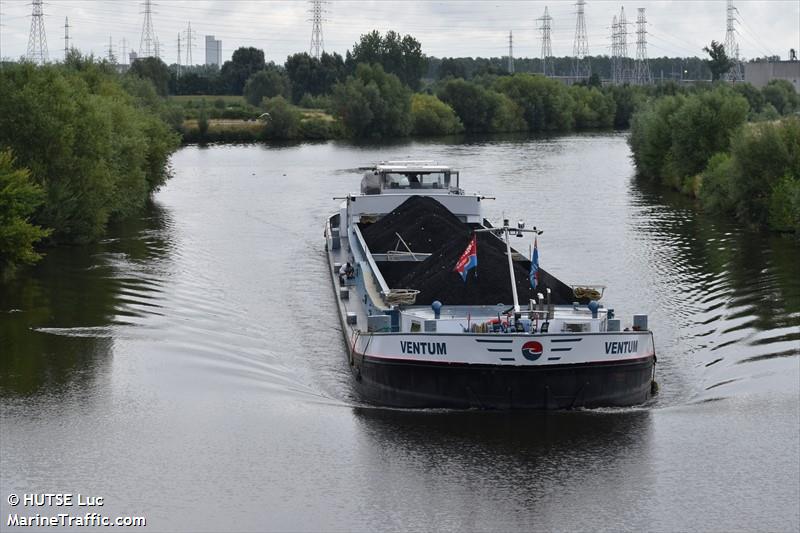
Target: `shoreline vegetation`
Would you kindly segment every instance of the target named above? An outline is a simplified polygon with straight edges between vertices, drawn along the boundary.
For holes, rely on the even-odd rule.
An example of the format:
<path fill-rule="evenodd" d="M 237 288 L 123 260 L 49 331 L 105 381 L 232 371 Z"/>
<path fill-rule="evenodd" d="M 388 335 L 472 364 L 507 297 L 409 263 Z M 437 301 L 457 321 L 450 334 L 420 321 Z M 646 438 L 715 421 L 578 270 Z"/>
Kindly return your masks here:
<path fill-rule="evenodd" d="M 631 128 L 631 146 L 639 174 L 696 196 L 705 208 L 734 214 L 744 221 L 780 231 L 800 233 L 800 172 L 798 162 L 798 118 L 785 118 L 800 111 L 797 93 L 787 82 L 772 82 L 761 91 L 747 84 L 698 83 L 687 87 L 671 81 L 649 86 L 602 86 L 599 74 L 572 86 L 531 72 L 504 73 L 499 58 L 426 58 L 413 36 L 373 31 L 362 36 L 345 55 L 323 53 L 319 59 L 302 52 L 288 57 L 283 66 L 265 62 L 263 50 L 240 47 L 221 68 L 168 66 L 156 57 L 137 59 L 126 71 L 115 64 L 73 52 L 61 63 L 38 66 L 25 62 L 0 64 L 0 189 L 0 281 L 20 266 L 36 263 L 46 246 L 94 242 L 104 234 L 107 223 L 136 214 L 169 176 L 168 158 L 183 143 L 229 143 L 340 139 L 385 139 L 499 133 L 553 133 Z M 692 57 L 695 77 L 706 76 L 707 62 Z M 607 58 L 594 58 L 601 73 L 610 65 Z M 666 66 L 685 60 L 662 58 Z"/>

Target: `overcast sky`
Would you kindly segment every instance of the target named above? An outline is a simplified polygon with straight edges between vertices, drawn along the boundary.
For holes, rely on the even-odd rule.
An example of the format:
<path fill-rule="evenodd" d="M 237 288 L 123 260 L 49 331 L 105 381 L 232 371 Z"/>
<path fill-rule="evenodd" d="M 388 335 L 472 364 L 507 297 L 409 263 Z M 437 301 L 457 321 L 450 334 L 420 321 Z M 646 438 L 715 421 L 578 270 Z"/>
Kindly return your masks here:
<path fill-rule="evenodd" d="M 509 30 L 514 31 L 514 57 L 539 57 L 542 45 L 537 21 L 547 5 L 552 19 L 552 49 L 555 56 L 571 55 L 576 22 L 574 0 L 524 1 L 450 1 L 372 1 L 332 0 L 327 3 L 323 33 L 325 50 L 344 54 L 361 35 L 374 29 L 412 34 L 421 42 L 424 54 L 435 56 L 506 56 Z M 211 34 L 222 40 L 223 61 L 239 46 L 253 46 L 264 50 L 267 58 L 282 64 L 290 53 L 309 50 L 311 27 L 307 1 L 225 0 L 156 0 L 152 22 L 161 46 L 161 57 L 169 63 L 176 62 L 178 34 L 182 32 L 183 64 L 186 60 L 186 29 L 189 21 L 197 36 L 192 51 L 193 64 L 205 62 L 204 35 Z M 636 56 L 635 22 L 639 6 L 646 8 L 649 57 L 703 55 L 702 48 L 713 39 L 724 42 L 726 27 L 726 3 L 722 0 L 647 1 L 629 2 L 586 0 L 586 18 L 590 55 L 610 54 L 611 19 L 624 7 L 629 24 L 628 55 Z M 106 55 L 110 36 L 117 55 L 125 38 L 128 50 L 139 48 L 143 19 L 143 2 L 132 0 L 46 0 L 44 7 L 47 42 L 51 60 L 63 59 L 65 17 L 69 17 L 71 44 L 83 52 Z M 800 49 L 800 0 L 738 0 L 737 38 L 743 58 L 777 54 L 786 59 L 790 48 Z M 0 0 L 0 55 L 15 58 L 26 53 L 31 21 L 31 0 Z"/>

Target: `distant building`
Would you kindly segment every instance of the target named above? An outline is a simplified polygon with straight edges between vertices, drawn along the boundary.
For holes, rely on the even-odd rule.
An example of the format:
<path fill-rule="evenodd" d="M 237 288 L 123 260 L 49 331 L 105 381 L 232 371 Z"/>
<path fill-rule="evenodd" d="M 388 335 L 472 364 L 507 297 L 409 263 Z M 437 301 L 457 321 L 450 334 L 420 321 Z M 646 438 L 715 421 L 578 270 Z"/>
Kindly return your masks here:
<path fill-rule="evenodd" d="M 213 35 L 205 35 L 205 58 L 206 56 L 205 65 L 214 65 L 221 66 L 221 40 L 216 40 Z"/>
<path fill-rule="evenodd" d="M 800 61 L 765 61 L 763 62 L 749 62 L 745 64 L 745 81 L 758 88 L 766 86 L 770 80 L 781 79 L 791 82 L 796 90 L 800 93 Z"/>
<path fill-rule="evenodd" d="M 129 64 L 131 64 L 131 65 L 138 59 L 138 55 L 136 52 L 132 51 L 130 51 L 129 54 Z"/>

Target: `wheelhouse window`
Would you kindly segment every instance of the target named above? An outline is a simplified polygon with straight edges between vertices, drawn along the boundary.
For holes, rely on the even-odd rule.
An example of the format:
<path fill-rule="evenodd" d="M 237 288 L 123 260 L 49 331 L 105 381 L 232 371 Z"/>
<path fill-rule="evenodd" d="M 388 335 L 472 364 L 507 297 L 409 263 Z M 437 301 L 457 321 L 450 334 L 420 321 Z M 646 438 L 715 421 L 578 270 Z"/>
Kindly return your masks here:
<path fill-rule="evenodd" d="M 388 172 L 384 173 L 384 185 L 386 189 L 442 189 L 447 190 L 450 186 L 451 172 Z"/>

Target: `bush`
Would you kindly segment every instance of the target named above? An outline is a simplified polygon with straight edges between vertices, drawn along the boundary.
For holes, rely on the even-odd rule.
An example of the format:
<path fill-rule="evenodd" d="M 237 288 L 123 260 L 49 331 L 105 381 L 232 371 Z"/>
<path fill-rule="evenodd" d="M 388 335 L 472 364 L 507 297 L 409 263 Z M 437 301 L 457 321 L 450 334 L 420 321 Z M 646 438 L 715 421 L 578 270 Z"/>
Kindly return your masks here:
<path fill-rule="evenodd" d="M 15 169 L 11 150 L 2 150 L 0 154 L 0 275 L 4 275 L 17 266 L 36 262 L 41 256 L 33 249 L 36 243 L 47 236 L 50 232 L 30 222 L 30 217 L 43 202 L 45 197 L 44 190 L 33 182 L 27 169 Z"/>
<path fill-rule="evenodd" d="M 307 109 L 329 110 L 331 107 L 331 97 L 322 95 L 314 96 L 309 93 L 305 93 L 300 99 L 298 105 L 299 107 Z"/>
<path fill-rule="evenodd" d="M 446 81 L 438 93 L 438 97 L 453 109 L 461 121 L 466 131 L 472 133 L 488 132 L 492 131 L 492 117 L 496 102 L 492 99 L 488 90 L 474 83 L 468 82 L 462 79 L 452 79 Z"/>
<path fill-rule="evenodd" d="M 220 98 L 217 98 L 214 102 L 214 108 L 222 110 L 226 108 L 226 104 L 224 99 Z M 191 102 L 191 101 L 192 100 L 188 101 Z"/>
<path fill-rule="evenodd" d="M 417 135 L 444 135 L 458 133 L 464 129 L 460 121 L 451 107 L 444 103 L 435 96 L 422 94 L 416 94 L 412 96 L 411 105 L 411 112 L 413 120 L 413 132 Z"/>
<path fill-rule="evenodd" d="M 262 105 L 269 115 L 266 119 L 266 124 L 263 131 L 265 139 L 293 139 L 298 137 L 300 122 L 300 114 L 283 96 L 278 96 L 263 101 Z"/>
<path fill-rule="evenodd" d="M 768 222 L 770 227 L 779 231 L 800 233 L 800 180 L 787 175 L 780 179 L 771 190 L 769 201 Z"/>
<path fill-rule="evenodd" d="M 300 136 L 307 139 L 328 139 L 341 137 L 342 135 L 340 124 L 336 121 L 324 116 L 314 115 L 301 120 L 299 128 Z"/>
<path fill-rule="evenodd" d="M 335 114 L 342 122 L 349 134 L 355 137 L 404 137 L 412 131 L 411 102 L 411 93 L 395 75 L 386 73 L 380 65 L 358 64 L 355 75 L 348 77 L 346 81 L 335 86 L 332 97 L 332 107 Z"/>

